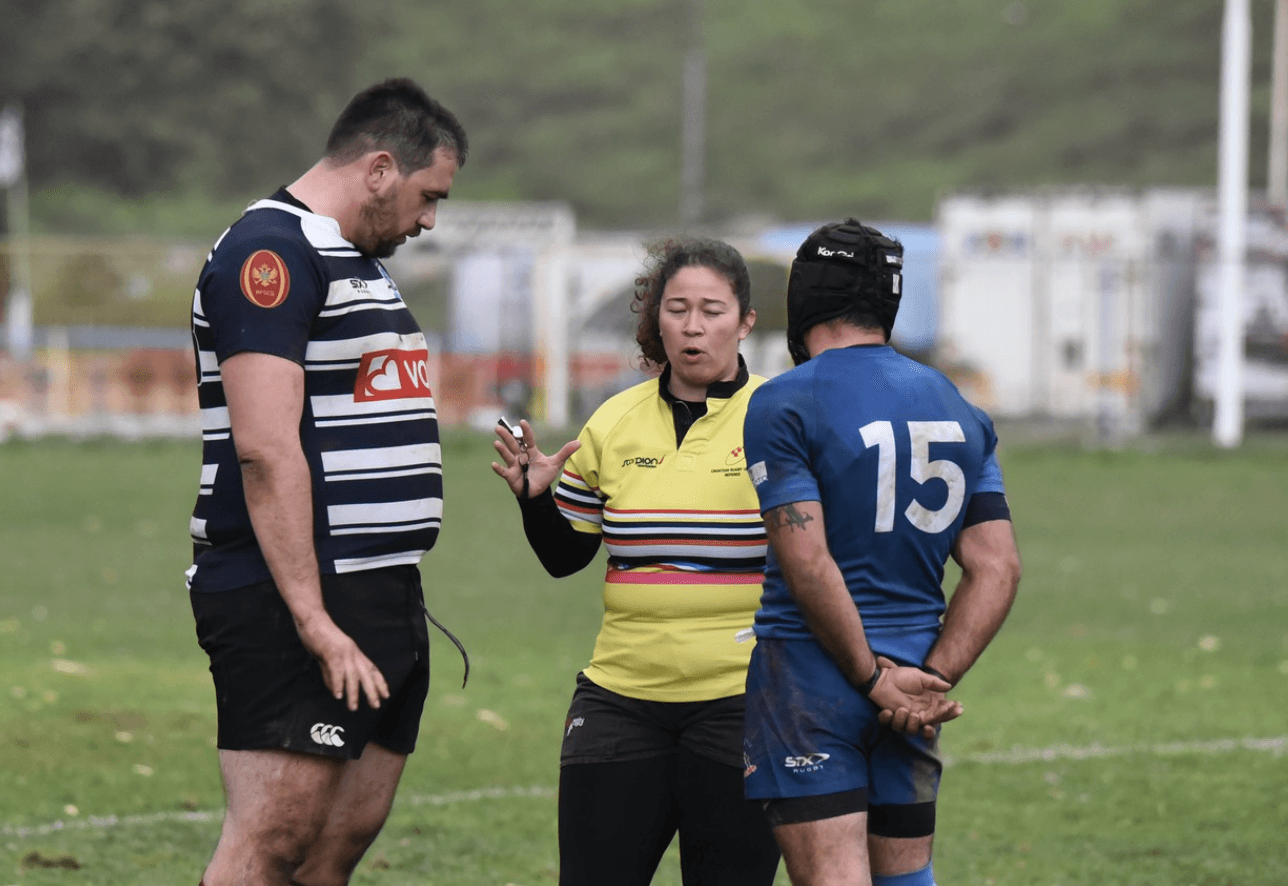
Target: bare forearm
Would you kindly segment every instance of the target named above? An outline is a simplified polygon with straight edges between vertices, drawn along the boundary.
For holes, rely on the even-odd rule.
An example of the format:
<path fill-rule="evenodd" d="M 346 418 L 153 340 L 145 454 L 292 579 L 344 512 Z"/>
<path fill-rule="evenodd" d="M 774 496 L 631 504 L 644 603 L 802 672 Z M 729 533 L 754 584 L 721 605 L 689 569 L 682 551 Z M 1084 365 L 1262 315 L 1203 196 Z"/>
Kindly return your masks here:
<path fill-rule="evenodd" d="M 815 637 L 836 663 L 848 680 L 857 685 L 864 685 L 875 672 L 876 662 L 868 644 L 861 617 L 841 573 L 829 551 L 823 529 L 821 508 L 817 502 L 800 502 L 772 509 L 763 515 L 769 542 L 773 547 L 787 586 Z"/>
<path fill-rule="evenodd" d="M 962 577 L 949 602 L 941 635 L 925 659 L 925 664 L 956 684 L 962 678 L 997 634 L 1009 613 L 1017 592 L 1021 570 L 1011 525 L 1008 521 L 996 521 L 972 527 L 965 531 L 954 555 L 962 567 Z"/>
<path fill-rule="evenodd" d="M 826 562 L 834 567 L 829 570 L 817 570 L 810 576 L 786 576 L 788 585 L 813 634 L 853 685 L 865 684 L 875 671 L 877 665 L 868 643 L 860 614 L 844 583 L 843 577 L 830 560 Z"/>
<path fill-rule="evenodd" d="M 247 457 L 241 461 L 243 483 L 248 509 L 257 540 L 279 592 L 290 609 L 297 623 L 302 624 L 324 612 L 313 534 L 313 516 L 311 478 L 307 462 L 301 451 L 269 458 Z"/>

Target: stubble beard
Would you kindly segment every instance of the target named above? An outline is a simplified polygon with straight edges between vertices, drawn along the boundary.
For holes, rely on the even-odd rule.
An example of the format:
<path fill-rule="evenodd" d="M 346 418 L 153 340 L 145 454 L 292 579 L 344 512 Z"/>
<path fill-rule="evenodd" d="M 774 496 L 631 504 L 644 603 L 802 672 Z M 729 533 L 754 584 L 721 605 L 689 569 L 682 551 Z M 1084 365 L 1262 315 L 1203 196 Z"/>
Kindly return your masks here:
<path fill-rule="evenodd" d="M 354 239 L 354 243 L 361 252 L 368 257 L 380 259 L 388 258 L 394 254 L 399 244 L 400 233 L 389 233 L 396 225 L 396 194 L 392 192 L 384 196 L 373 195 L 370 200 L 362 205 L 360 212 L 363 236 Z"/>

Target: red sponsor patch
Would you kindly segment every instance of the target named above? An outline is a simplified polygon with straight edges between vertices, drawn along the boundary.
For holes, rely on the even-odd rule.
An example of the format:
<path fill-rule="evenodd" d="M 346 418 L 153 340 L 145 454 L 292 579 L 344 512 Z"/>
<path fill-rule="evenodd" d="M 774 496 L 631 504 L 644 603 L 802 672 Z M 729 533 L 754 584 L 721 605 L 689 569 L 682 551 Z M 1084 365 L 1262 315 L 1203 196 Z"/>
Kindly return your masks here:
<path fill-rule="evenodd" d="M 354 396 L 356 402 L 397 399 L 433 397 L 429 382 L 428 350 L 386 350 L 364 354 L 358 370 Z"/>
<path fill-rule="evenodd" d="M 248 257 L 241 268 L 240 277 L 240 285 L 242 293 L 253 303 L 264 308 L 273 308 L 283 303 L 289 294 L 290 280 L 288 269 L 282 258 L 274 252 L 267 250 L 258 250 Z"/>

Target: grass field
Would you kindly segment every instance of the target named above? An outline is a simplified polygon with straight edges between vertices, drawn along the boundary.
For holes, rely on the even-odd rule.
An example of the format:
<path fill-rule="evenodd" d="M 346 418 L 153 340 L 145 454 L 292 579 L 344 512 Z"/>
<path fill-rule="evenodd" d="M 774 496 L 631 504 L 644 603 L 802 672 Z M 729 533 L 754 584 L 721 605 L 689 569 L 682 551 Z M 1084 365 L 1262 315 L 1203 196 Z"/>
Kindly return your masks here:
<path fill-rule="evenodd" d="M 1014 443 L 1001 453 L 1026 571 L 1014 612 L 995 643 L 958 691 L 967 714 L 944 731 L 948 762 L 939 809 L 936 870 L 939 883 L 1059 886 L 1099 883 L 1210 886 L 1283 886 L 1288 874 L 1288 438 L 1254 436 L 1239 453 L 1213 453 L 1204 440 L 1164 440 L 1113 453 Z M 222 799 L 213 747 L 214 701 L 183 588 L 187 519 L 198 479 L 199 445 L 43 442 L 0 445 L 0 884 L 195 884 L 216 840 Z M 424 563 L 429 607 L 469 646 L 475 669 L 463 691 L 459 658 L 446 640 L 433 649 L 434 682 L 421 733 L 390 822 L 355 876 L 355 884 L 533 886 L 556 881 L 555 802 L 558 744 L 573 677 L 589 656 L 599 617 L 599 565 L 559 583 L 546 577 L 526 547 L 510 494 L 488 469 L 492 451 L 482 436 L 452 435 L 445 445 L 447 508 L 441 541 Z M 679 884 L 678 864 L 671 854 L 655 882 Z"/>

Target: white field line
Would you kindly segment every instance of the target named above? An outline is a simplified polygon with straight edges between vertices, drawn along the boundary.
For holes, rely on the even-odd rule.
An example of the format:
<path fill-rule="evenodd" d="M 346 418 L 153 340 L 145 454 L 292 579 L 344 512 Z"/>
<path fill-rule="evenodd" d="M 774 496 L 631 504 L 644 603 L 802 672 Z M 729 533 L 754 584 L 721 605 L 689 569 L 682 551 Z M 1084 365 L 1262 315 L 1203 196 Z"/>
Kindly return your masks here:
<path fill-rule="evenodd" d="M 1095 744 L 1084 746 L 1056 745 L 1045 748 L 1014 748 L 1009 751 L 971 754 L 960 757 L 944 756 L 944 765 L 950 766 L 964 763 L 1018 765 L 1026 763 L 1065 760 L 1075 761 L 1133 755 L 1160 756 L 1224 754 L 1240 750 L 1271 752 L 1276 758 L 1288 751 L 1288 735 L 1270 738 L 1252 738 L 1142 744 L 1114 747 Z M 205 823 L 221 821 L 224 816 L 222 811 L 165 812 L 120 816 L 92 816 L 34 826 L 0 825 L 0 838 L 26 838 L 74 831 L 184 822 Z M 419 806 L 442 806 L 473 802 L 527 797 L 549 799 L 556 797 L 556 788 L 544 786 L 498 787 L 430 795 L 403 795 L 398 797 L 396 805 Z"/>

